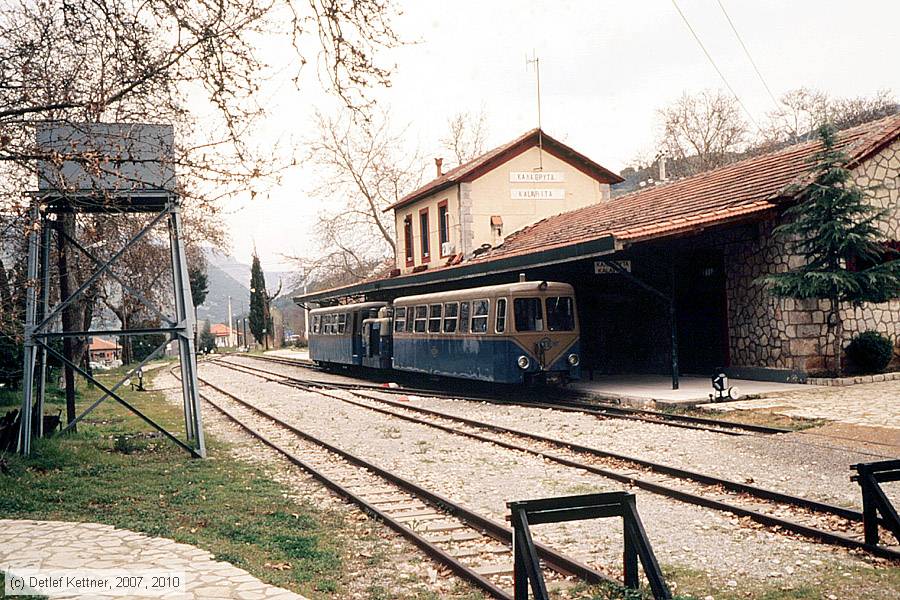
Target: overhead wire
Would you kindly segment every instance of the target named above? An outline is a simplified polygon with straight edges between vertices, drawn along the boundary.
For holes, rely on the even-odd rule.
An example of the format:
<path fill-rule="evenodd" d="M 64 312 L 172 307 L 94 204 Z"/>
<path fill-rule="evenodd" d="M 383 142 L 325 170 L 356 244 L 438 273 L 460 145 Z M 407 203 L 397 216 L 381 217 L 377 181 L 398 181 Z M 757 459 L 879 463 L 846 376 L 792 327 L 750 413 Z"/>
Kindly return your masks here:
<path fill-rule="evenodd" d="M 731 85 L 721 70 L 684 14 L 675 0 L 671 0 L 673 5 L 683 21 L 707 58 L 727 88 L 737 101 L 757 130 L 761 130 L 761 128 L 752 114 Z"/>
<path fill-rule="evenodd" d="M 729 14 L 723 4 L 721 0 L 717 0 L 718 5 L 729 24 L 735 36 L 739 42 L 744 52 L 755 71 L 759 79 L 779 112 L 783 114 L 784 110 L 780 103 L 776 98 L 773 93 L 757 64 L 753 58 L 748 48 L 733 22 Z"/>

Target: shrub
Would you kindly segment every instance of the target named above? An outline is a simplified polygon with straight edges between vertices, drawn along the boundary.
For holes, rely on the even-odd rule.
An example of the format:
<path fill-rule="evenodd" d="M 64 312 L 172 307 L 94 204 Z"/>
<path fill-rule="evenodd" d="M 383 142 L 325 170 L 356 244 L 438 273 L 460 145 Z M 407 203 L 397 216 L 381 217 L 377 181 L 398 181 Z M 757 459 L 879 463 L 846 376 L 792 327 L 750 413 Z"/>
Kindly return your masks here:
<path fill-rule="evenodd" d="M 863 373 L 873 373 L 883 371 L 892 359 L 893 353 L 893 342 L 887 337 L 876 331 L 866 331 L 853 338 L 845 349 L 847 357 L 855 371 Z"/>

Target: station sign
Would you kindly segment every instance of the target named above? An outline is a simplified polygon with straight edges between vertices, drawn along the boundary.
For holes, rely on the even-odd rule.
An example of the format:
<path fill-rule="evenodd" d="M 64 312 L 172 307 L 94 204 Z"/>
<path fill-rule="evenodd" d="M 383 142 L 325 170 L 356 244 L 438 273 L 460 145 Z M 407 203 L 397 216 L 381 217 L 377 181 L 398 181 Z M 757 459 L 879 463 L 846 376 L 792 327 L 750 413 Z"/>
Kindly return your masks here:
<path fill-rule="evenodd" d="M 552 171 L 531 171 L 519 172 L 511 171 L 509 174 L 509 181 L 512 183 L 561 183 L 565 182 L 565 173 Z"/>
<path fill-rule="evenodd" d="M 551 189 L 510 189 L 510 195 L 511 199 L 516 200 L 565 200 L 565 189 L 559 188 L 553 188 Z"/>
<path fill-rule="evenodd" d="M 613 262 L 623 270 L 629 273 L 631 272 L 631 260 L 608 261 L 599 260 L 594 262 L 594 274 L 618 274 L 619 272 L 608 263 Z"/>

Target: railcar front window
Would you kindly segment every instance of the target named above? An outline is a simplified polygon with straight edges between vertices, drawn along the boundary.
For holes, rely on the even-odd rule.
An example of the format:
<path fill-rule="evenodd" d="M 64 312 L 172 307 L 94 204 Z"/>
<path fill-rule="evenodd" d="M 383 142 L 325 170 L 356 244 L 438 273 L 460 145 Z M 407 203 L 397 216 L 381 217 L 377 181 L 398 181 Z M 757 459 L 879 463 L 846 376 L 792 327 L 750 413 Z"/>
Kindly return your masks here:
<path fill-rule="evenodd" d="M 514 309 L 516 330 L 520 332 L 535 331 L 544 331 L 544 324 L 541 298 L 516 298 L 514 301 Z"/>
<path fill-rule="evenodd" d="M 319 316 L 317 315 L 313 317 L 312 326 L 312 333 L 317 334 L 318 334 L 319 330 Z"/>
<path fill-rule="evenodd" d="M 549 331 L 574 331 L 575 327 L 575 319 L 573 297 L 546 297 L 546 303 L 547 323 Z"/>
<path fill-rule="evenodd" d="M 430 316 L 428 324 L 428 333 L 440 333 L 441 329 L 442 315 L 442 304 L 434 304 L 430 306 Z"/>
<path fill-rule="evenodd" d="M 471 329 L 472 333 L 486 333 L 488 325 L 488 316 L 490 303 L 488 299 L 473 300 Z"/>
<path fill-rule="evenodd" d="M 406 325 L 406 307 L 399 307 L 395 309 L 394 322 L 394 332 L 404 332 Z"/>
<path fill-rule="evenodd" d="M 459 329 L 460 333 L 468 333 L 469 329 L 470 306 L 470 302 L 461 302 L 459 310 Z"/>
<path fill-rule="evenodd" d="M 456 333 L 458 312 L 459 307 L 458 303 L 446 303 L 444 306 L 444 312 L 443 329 L 444 333 Z"/>
<path fill-rule="evenodd" d="M 415 306 L 415 333 L 423 333 L 426 331 L 427 319 L 427 306 Z"/>
<path fill-rule="evenodd" d="M 505 329 L 507 306 L 507 298 L 501 298 L 497 300 L 496 317 L 495 329 L 496 333 L 503 333 Z"/>

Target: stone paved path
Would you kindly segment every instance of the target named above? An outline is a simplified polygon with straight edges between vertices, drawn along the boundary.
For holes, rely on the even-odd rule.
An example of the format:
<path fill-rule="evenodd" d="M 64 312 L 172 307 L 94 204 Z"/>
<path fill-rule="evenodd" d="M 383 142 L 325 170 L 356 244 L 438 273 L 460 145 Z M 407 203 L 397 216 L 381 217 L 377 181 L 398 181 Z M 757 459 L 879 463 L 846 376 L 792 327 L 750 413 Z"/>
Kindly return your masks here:
<path fill-rule="evenodd" d="M 816 386 L 809 389 L 775 393 L 759 399 L 706 405 L 710 409 L 722 410 L 737 409 L 758 409 L 785 415 L 828 420 L 854 425 L 900 429 L 900 381 L 888 381 L 874 383 L 832 387 Z"/>
<path fill-rule="evenodd" d="M 185 572 L 185 593 L 173 593 L 161 597 L 176 598 L 258 600 L 306 600 L 303 596 L 262 582 L 245 571 L 225 562 L 215 561 L 210 553 L 193 546 L 96 523 L 79 523 L 52 521 L 0 520 L 0 566 L 11 568 L 51 570 L 72 569 L 127 569 L 132 572 L 168 570 Z M 116 595 L 105 598 L 148 598 L 152 596 L 128 596 Z M 98 597 L 76 595 L 65 598 Z"/>

